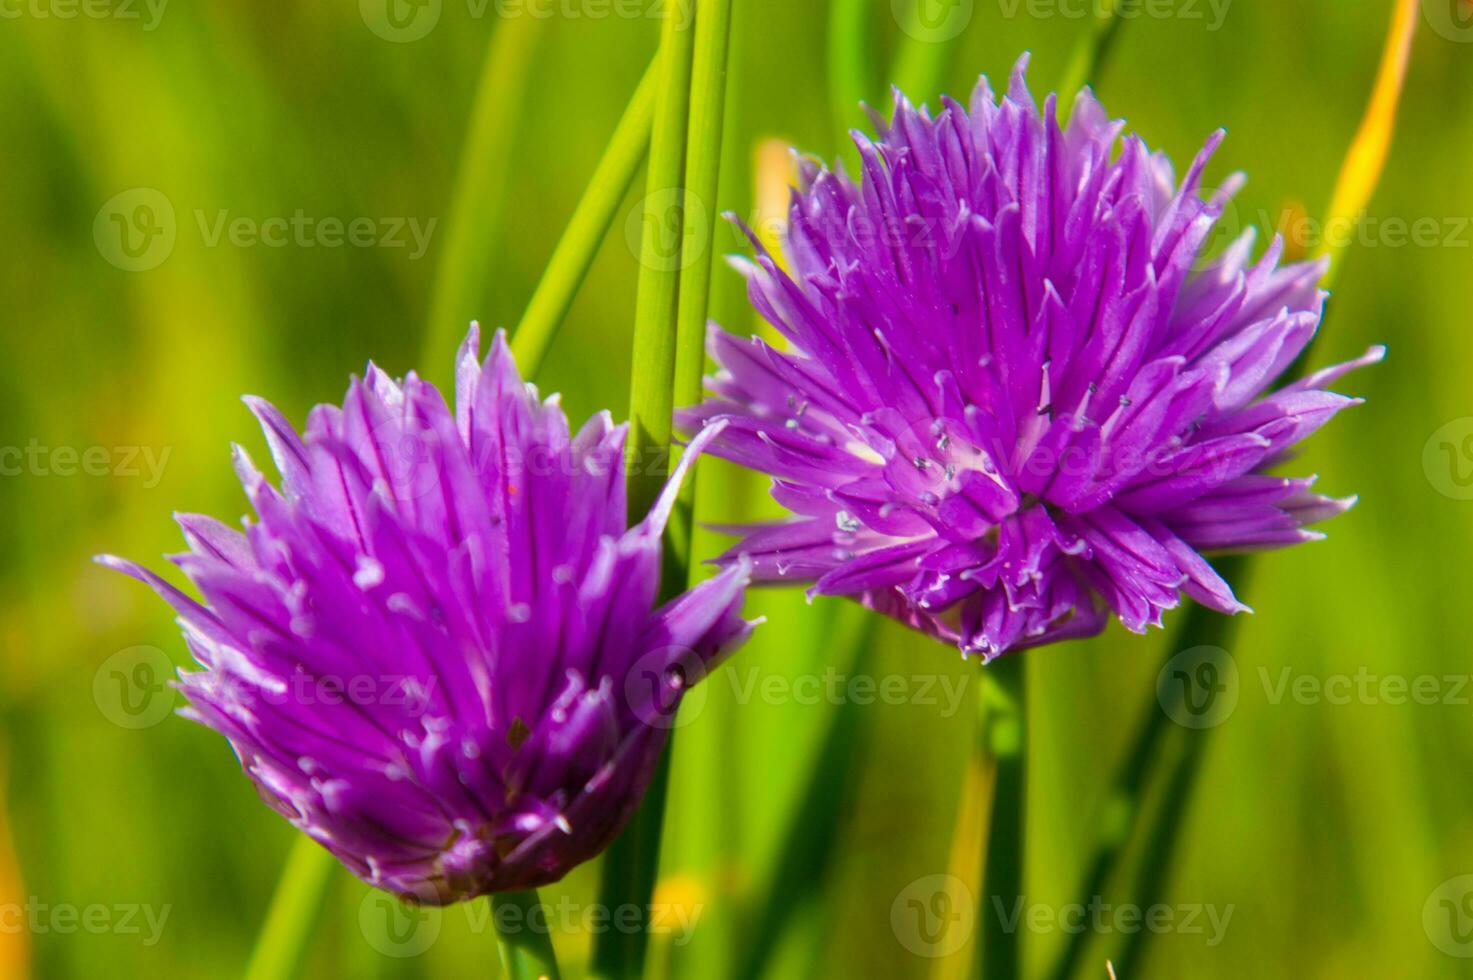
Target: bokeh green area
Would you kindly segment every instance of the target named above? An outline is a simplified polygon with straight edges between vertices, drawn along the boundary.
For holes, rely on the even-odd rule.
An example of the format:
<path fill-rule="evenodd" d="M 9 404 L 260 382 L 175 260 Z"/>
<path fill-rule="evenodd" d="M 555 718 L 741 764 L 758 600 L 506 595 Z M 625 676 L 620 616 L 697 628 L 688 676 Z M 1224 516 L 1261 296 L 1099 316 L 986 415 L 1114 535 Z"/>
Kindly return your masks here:
<path fill-rule="evenodd" d="M 440 19 L 422 38 L 395 41 L 381 4 L 217 1 L 69 7 L 64 0 L 5 0 L 0 32 L 0 445 L 50 453 L 0 478 L 0 907 L 106 907 L 112 928 L 0 919 L 0 975 L 49 977 L 238 977 L 294 834 L 259 802 L 222 739 L 175 716 L 142 729 L 119 726 L 98 673 L 120 650 L 154 646 L 181 667 L 188 657 L 165 608 L 143 589 L 88 562 L 100 550 L 148 559 L 180 548 L 172 510 L 239 516 L 247 506 L 228 465 L 231 441 L 266 455 L 240 394 L 268 396 L 300 424 L 312 403 L 337 399 L 365 362 L 444 377 L 451 349 L 425 351 L 433 281 L 450 235 L 453 189 L 492 35 L 516 28 L 535 49 L 523 90 L 493 95 L 520 104 L 501 189 L 476 221 L 490 234 L 477 309 L 485 325 L 514 325 L 656 43 L 657 22 L 624 4 L 567 2 L 546 22 L 512 24 L 526 5 L 433 0 Z M 1138 977 L 1449 977 L 1466 975 L 1468 909 L 1455 879 L 1473 872 L 1473 701 L 1467 596 L 1473 593 L 1472 431 L 1473 37 L 1450 0 L 1427 0 L 1388 172 L 1370 210 L 1379 222 L 1347 251 L 1316 360 L 1342 360 L 1385 341 L 1390 359 L 1341 383 L 1369 400 L 1318 435 L 1292 469 L 1322 474 L 1321 489 L 1363 498 L 1322 543 L 1262 558 L 1243 597 L 1256 609 L 1231 642 L 1239 679 L 1237 710 L 1215 729 L 1163 902 L 1232 913 L 1221 939 L 1183 927 L 1152 939 Z M 689 708 L 679 734 L 660 899 L 700 915 L 690 935 L 653 937 L 656 975 L 722 978 L 743 958 L 768 883 L 791 868 L 767 976 L 956 977 L 967 952 L 934 959 L 905 916 L 918 881 L 955 871 L 953 834 L 976 723 L 977 673 L 951 650 L 797 592 L 761 592 L 749 604 L 769 622 Z M 1321 214 L 1369 93 L 1391 11 L 1389 2 L 1179 2 L 1125 23 L 1099 89 L 1109 108 L 1184 165 L 1214 128 L 1229 130 L 1207 182 L 1248 171 L 1235 221 L 1271 226 L 1289 201 Z M 1055 910 L 1074 900 L 1083 862 L 1108 819 L 1107 781 L 1154 695 L 1172 632 L 1136 637 L 1114 628 L 1100 639 L 1031 653 L 1029 904 Z M 826 2 L 738 0 L 722 209 L 753 214 L 756 147 L 773 137 L 828 158 L 843 148 L 828 89 Z M 577 417 L 626 405 L 641 190 L 633 188 L 538 380 Z M 495 973 L 495 941 L 483 914 L 447 910 L 423 953 L 383 942 L 382 907 L 343 873 L 330 889 L 307 967 L 308 977 L 446 978 Z M 1028 49 L 1036 88 L 1062 77 L 1088 5 L 978 0 L 947 54 L 946 90 L 963 95 L 981 71 L 997 79 Z M 108 201 L 142 187 L 159 192 L 174 210 L 172 253 L 137 272 L 109 245 Z M 374 220 L 375 245 L 238 244 L 211 235 L 218 219 L 292 217 Z M 784 837 L 810 783 L 832 769 L 821 748 L 835 719 L 856 762 L 831 825 L 794 849 Z M 790 681 L 829 672 L 903 679 L 912 697 L 864 706 L 793 697 Z M 701 479 L 702 516 L 714 521 L 770 515 L 758 481 L 710 464 Z M 1393 683 L 1349 699 L 1278 692 L 1286 673 L 1311 684 L 1359 674 Z M 731 330 L 753 329 L 739 276 L 718 265 L 713 314 Z M 873 2 L 875 62 L 886 67 L 903 41 L 890 0 Z M 395 218 L 435 223 L 425 254 L 384 242 Z M 542 894 L 584 908 L 596 895 L 596 865 Z M 1039 975 L 1068 938 L 1058 927 L 1028 933 L 1028 962 Z M 585 970 L 590 937 L 579 930 L 556 937 L 569 974 Z M 1396 703 L 1396 682 L 1436 677 L 1436 704 Z M 122 929 L 120 907 L 169 910 L 156 943 L 142 914 Z M 1117 933 L 1104 934 L 1081 975 L 1100 976 Z M 1415 243 L 1389 218 L 1438 230 Z M 56 451 L 94 452 L 90 474 Z M 943 685 L 962 685 L 963 698 L 948 711 Z M 723 227 L 717 251 L 745 248 Z"/>

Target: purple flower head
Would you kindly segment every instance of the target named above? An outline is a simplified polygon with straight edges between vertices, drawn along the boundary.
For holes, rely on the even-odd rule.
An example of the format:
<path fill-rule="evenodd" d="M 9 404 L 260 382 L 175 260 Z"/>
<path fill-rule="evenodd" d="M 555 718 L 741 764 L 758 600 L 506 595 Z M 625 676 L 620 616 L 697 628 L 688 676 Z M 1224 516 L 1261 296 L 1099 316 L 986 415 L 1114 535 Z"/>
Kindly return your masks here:
<path fill-rule="evenodd" d="M 278 492 L 237 447 L 235 464 L 257 517 L 241 534 L 206 516 L 179 516 L 190 551 L 172 558 L 205 597 L 201 604 L 134 563 L 106 556 L 102 562 L 148 583 L 175 609 L 200 672 L 180 673 L 189 716 L 226 736 L 267 803 L 373 885 L 410 899 L 435 904 L 551 882 L 601 851 L 619 831 L 643 795 L 683 690 L 751 631 L 738 612 L 750 570 L 741 563 L 657 609 L 662 535 L 682 473 L 678 471 L 647 518 L 628 528 L 623 453 L 626 428 L 599 414 L 572 437 L 560 405 L 521 380 L 501 333 L 483 366 L 474 327 L 459 355 L 455 415 L 434 387 L 413 375 L 399 384 L 373 366 L 351 384 L 343 406 L 317 406 L 301 438 L 274 407 L 251 398 L 283 481 Z M 686 455 L 682 471 L 710 440 L 702 434 Z"/>
<path fill-rule="evenodd" d="M 1290 384 L 1274 387 L 1316 333 L 1324 309 L 1323 262 L 1281 266 L 1281 239 L 1255 262 L 1250 231 L 1212 258 L 1209 240 L 1240 180 L 1212 196 L 1200 191 L 1201 173 L 1223 134 L 1215 134 L 1178 185 L 1168 159 L 1122 132 L 1086 89 L 1061 129 L 1052 94 L 1039 112 L 1023 78 L 1024 58 L 999 103 L 983 78 L 967 109 L 949 99 L 935 118 L 896 95 L 894 118 L 875 143 L 857 134 L 862 182 L 806 162 L 790 208 L 784 267 L 760 247 L 756 262 L 742 262 L 753 304 L 792 345 L 785 351 L 713 330 L 709 349 L 722 370 L 708 384 L 716 398 L 682 416 L 690 430 L 723 420 L 713 452 L 774 477 L 773 495 L 796 519 L 752 530 L 727 558 L 752 561 L 759 580 L 813 582 L 811 593 L 847 596 L 988 659 L 1014 649 L 1099 633 L 1112 612 L 1129 630 L 1144 631 L 1186 595 L 1226 614 L 1245 610 L 1202 553 L 1272 548 L 1316 537 L 1305 526 L 1343 512 L 1354 503 L 1313 494 L 1310 481 L 1268 475 L 1289 449 L 1355 400 L 1323 390 L 1353 367 L 1380 360 L 1383 350 Z"/>

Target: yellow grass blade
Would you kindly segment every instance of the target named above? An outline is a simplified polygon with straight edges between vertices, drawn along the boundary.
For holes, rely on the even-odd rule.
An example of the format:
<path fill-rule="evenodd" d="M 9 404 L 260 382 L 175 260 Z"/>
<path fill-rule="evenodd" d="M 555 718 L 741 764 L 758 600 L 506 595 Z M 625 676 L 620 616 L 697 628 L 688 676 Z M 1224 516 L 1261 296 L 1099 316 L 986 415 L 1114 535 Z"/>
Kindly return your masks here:
<path fill-rule="evenodd" d="M 0 908 L 23 909 L 26 899 L 11 839 L 4 790 L 6 783 L 6 759 L 4 746 L 0 744 Z M 30 976 L 28 935 L 25 929 L 0 928 L 0 976 L 22 980 Z"/>
<path fill-rule="evenodd" d="M 1398 0 L 1375 88 L 1359 131 L 1346 157 L 1326 220 L 1325 228 L 1336 228 L 1354 224 L 1371 199 L 1380 180 L 1388 156 L 1420 11 L 1419 0 Z M 1351 236 L 1326 236 L 1319 253 L 1337 259 Z M 1335 268 L 1333 264 L 1329 277 L 1334 277 Z"/>

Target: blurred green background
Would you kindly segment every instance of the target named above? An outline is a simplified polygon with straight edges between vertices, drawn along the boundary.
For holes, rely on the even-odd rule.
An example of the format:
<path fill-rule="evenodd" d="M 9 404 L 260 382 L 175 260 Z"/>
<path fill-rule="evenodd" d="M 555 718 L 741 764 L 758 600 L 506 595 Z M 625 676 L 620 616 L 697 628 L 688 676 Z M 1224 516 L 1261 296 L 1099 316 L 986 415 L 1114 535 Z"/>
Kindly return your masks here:
<path fill-rule="evenodd" d="M 280 3 L 3 0 L 0 4 L 0 233 L 0 446 L 15 448 L 0 491 L 0 977 L 238 977 L 294 835 L 257 800 L 222 739 L 173 716 L 139 729 L 121 726 L 109 659 L 142 645 L 188 661 L 167 610 L 143 589 L 88 563 L 99 550 L 146 558 L 179 549 L 170 511 L 245 512 L 227 460 L 230 441 L 266 455 L 240 394 L 268 396 L 299 423 L 371 357 L 393 372 L 447 373 L 451 348 L 425 352 L 437 264 L 455 234 L 485 237 L 477 312 L 485 325 L 514 325 L 657 41 L 656 5 L 569 0 L 543 21 L 520 5 L 435 0 L 396 29 L 381 3 Z M 1426 0 L 1390 166 L 1370 211 L 1381 222 L 1348 250 L 1316 360 L 1342 360 L 1384 340 L 1390 360 L 1340 385 L 1369 399 L 1314 440 L 1294 471 L 1321 473 L 1326 492 L 1363 496 L 1325 542 L 1261 559 L 1243 597 L 1257 610 L 1231 643 L 1240 681 L 1236 711 L 1215 729 L 1163 902 L 1202 909 L 1200 925 L 1153 937 L 1138 977 L 1450 977 L 1467 975 L 1473 911 L 1459 877 L 1473 872 L 1473 703 L 1467 596 L 1473 593 L 1473 490 L 1464 487 L 1472 422 L 1473 35 L 1456 0 Z M 957 977 L 974 943 L 941 958 L 906 925 L 905 901 L 929 875 L 976 873 L 952 842 L 975 725 L 977 674 L 948 649 L 795 592 L 763 592 L 750 602 L 770 623 L 689 708 L 679 740 L 660 899 L 701 915 L 690 936 L 654 936 L 656 974 L 722 978 L 750 947 L 755 906 L 780 870 L 794 871 L 767 976 Z M 1271 226 L 1290 201 L 1321 214 L 1369 94 L 1391 12 L 1390 2 L 1175 0 L 1125 24 L 1099 89 L 1108 108 L 1183 165 L 1215 127 L 1230 131 L 1208 180 L 1247 170 L 1238 220 Z M 1114 629 L 1098 640 L 1033 653 L 1029 903 L 1056 911 L 1075 898 L 1085 859 L 1108 819 L 1106 784 L 1153 695 L 1171 631 L 1140 638 Z M 821 0 L 738 0 L 722 208 L 753 215 L 759 146 L 773 137 L 830 159 L 842 150 L 826 72 L 828 6 Z M 630 193 L 539 379 L 579 419 L 606 405 L 625 414 L 639 187 Z M 421 953 L 385 933 L 374 897 L 344 873 L 334 881 L 306 975 L 424 979 L 494 974 L 494 940 L 481 913 L 445 911 Z M 1052 87 L 1089 24 L 1084 3 L 980 0 L 955 6 L 944 88 L 958 95 L 1031 49 L 1035 90 Z M 521 91 L 492 93 L 504 143 L 485 206 L 457 227 L 453 188 L 488 50 L 496 33 L 530 65 Z M 269 245 L 212 237 L 222 213 L 256 223 L 301 212 L 309 220 L 371 218 L 373 245 Z M 835 759 L 819 755 L 834 720 L 856 766 L 823 833 L 784 851 L 784 828 Z M 851 674 L 865 642 L 864 674 L 905 679 L 905 703 L 839 707 L 781 693 L 794 678 Z M 1284 674 L 1322 684 L 1363 671 L 1374 679 L 1435 677 L 1436 703 L 1276 694 Z M 114 212 L 150 227 L 139 188 L 158 192 L 174 211 L 172 251 L 129 256 L 106 244 Z M 758 482 L 710 465 L 703 476 L 703 517 L 720 520 L 767 513 Z M 906 39 L 896 21 L 910 0 L 873 0 L 874 57 L 886 66 Z M 719 265 L 713 315 L 732 330 L 752 329 L 739 277 Z M 584 907 L 594 899 L 597 868 L 583 868 L 543 897 Z M 1029 964 L 1041 975 L 1068 935 L 1046 927 L 1027 935 Z M 582 972 L 589 937 L 578 929 L 557 939 L 568 972 Z M 1104 930 L 1079 975 L 1099 977 L 1121 934 Z M 430 235 L 423 255 L 394 219 L 412 219 Z M 1418 245 L 1386 219 L 1438 229 Z M 1204 909 L 1232 918 L 1215 938 Z M 743 250 L 725 228 L 717 251 Z M 948 710 L 942 682 L 965 692 Z"/>

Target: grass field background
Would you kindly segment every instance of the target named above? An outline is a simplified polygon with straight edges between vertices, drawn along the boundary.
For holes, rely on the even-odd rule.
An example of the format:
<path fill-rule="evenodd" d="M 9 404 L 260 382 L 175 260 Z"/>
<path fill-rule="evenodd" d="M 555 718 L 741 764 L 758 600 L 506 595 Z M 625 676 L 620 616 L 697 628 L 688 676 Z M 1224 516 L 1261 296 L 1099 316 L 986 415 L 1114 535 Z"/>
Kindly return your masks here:
<path fill-rule="evenodd" d="M 237 977 L 294 835 L 257 800 L 221 738 L 175 717 L 136 730 L 117 725 L 105 668 L 120 651 L 151 646 L 180 666 L 188 657 L 162 603 L 88 561 L 99 550 L 146 558 L 179 549 L 171 511 L 203 511 L 231 521 L 247 508 L 228 464 L 232 440 L 267 455 L 240 394 L 268 396 L 299 424 L 313 402 L 337 400 L 366 361 L 444 378 L 461 322 L 429 324 L 438 264 L 456 234 L 487 242 L 473 307 L 484 325 L 514 325 L 656 43 L 653 7 L 571 0 L 545 21 L 516 4 L 435 3 L 440 19 L 417 40 L 390 41 L 374 3 L 220 2 L 70 8 L 64 0 L 24 0 L 0 19 L 0 445 L 27 451 L 0 481 L 0 901 L 0 922 L 0 977 Z M 1457 879 L 1473 870 L 1473 695 L 1468 596 L 1473 595 L 1473 367 L 1473 33 L 1451 0 L 1427 0 L 1388 172 L 1339 275 L 1317 361 L 1343 360 L 1384 341 L 1390 359 L 1341 383 L 1369 401 L 1317 436 L 1294 470 L 1322 474 L 1321 489 L 1363 498 L 1322 543 L 1261 558 L 1243 595 L 1256 610 L 1231 643 L 1240 681 L 1236 711 L 1215 730 L 1163 902 L 1232 912 L 1219 938 L 1182 928 L 1152 938 L 1140 978 L 1466 976 L 1473 908 Z M 756 904 L 785 860 L 784 836 L 836 717 L 859 762 L 822 842 L 833 858 L 787 897 L 771 977 L 958 976 L 966 955 L 919 956 L 894 907 L 919 880 L 953 871 L 953 840 L 981 686 L 954 651 L 795 592 L 762 592 L 749 602 L 769 623 L 708 689 L 679 736 L 660 896 L 700 916 L 688 935 L 654 937 L 658 975 L 724 977 L 750 946 Z M 1246 170 L 1236 221 L 1271 228 L 1287 205 L 1321 215 L 1369 94 L 1390 14 L 1389 2 L 1236 0 L 1225 8 L 1179 0 L 1125 23 L 1098 89 L 1108 108 L 1183 165 L 1217 126 L 1229 130 L 1208 182 Z M 1171 630 L 1137 638 L 1113 627 L 1100 639 L 1029 653 L 1034 714 L 1028 903 L 1056 912 L 1070 901 L 1104 819 L 1107 780 L 1154 694 Z M 721 209 L 755 214 L 761 146 L 773 138 L 830 159 L 844 148 L 827 81 L 827 3 L 741 0 L 737 17 Z M 576 417 L 627 405 L 640 195 L 633 188 L 538 380 Z M 329 891 L 307 976 L 443 979 L 494 973 L 494 940 L 481 915 L 449 909 L 422 954 L 385 955 L 368 890 L 342 873 Z M 984 71 L 998 80 L 1026 49 L 1036 90 L 1052 88 L 1088 25 L 1082 4 L 978 0 L 948 50 L 944 90 L 962 96 Z M 525 87 L 496 97 L 508 123 L 488 199 L 467 221 L 452 207 L 462 152 L 490 47 L 529 60 Z M 371 220 L 374 244 L 250 244 L 213 231 L 234 219 Z M 110 214 L 148 202 L 172 207 L 173 250 L 152 269 L 108 246 Z M 712 464 L 702 475 L 703 517 L 719 520 L 770 514 L 760 482 Z M 798 697 L 795 680 L 837 674 L 903 679 L 908 696 L 864 707 Z M 737 275 L 718 263 L 713 316 L 733 331 L 755 328 Z M 887 0 L 871 11 L 878 78 L 907 42 Z M 596 865 L 542 893 L 581 908 L 594 900 Z M 1040 976 L 1068 937 L 1057 927 L 1028 935 L 1028 962 Z M 584 969 L 589 936 L 579 929 L 557 938 L 568 972 Z M 67 927 L 55 908 L 107 908 L 107 928 Z M 1081 975 L 1100 976 L 1118 932 L 1105 933 Z M 1425 675 L 1435 679 L 1434 704 L 1393 696 Z M 745 247 L 723 228 L 718 253 Z M 142 916 L 168 914 L 155 935 Z"/>

